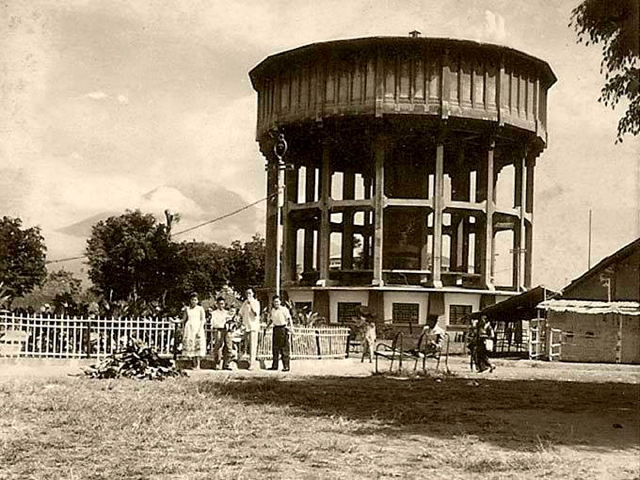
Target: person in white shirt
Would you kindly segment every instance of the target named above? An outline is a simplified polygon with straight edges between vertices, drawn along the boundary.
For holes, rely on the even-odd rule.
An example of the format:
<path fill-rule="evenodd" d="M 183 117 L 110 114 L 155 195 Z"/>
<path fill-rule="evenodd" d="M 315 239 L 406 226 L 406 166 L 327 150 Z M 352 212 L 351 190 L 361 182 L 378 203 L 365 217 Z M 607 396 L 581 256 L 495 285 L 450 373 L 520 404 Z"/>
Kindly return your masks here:
<path fill-rule="evenodd" d="M 206 355 L 206 338 L 204 329 L 206 318 L 204 308 L 198 304 L 198 296 L 194 292 L 190 297 L 190 305 L 184 309 L 183 322 L 183 337 L 182 341 L 183 349 L 182 354 L 192 360 L 196 369 L 200 369 L 200 359 Z"/>
<path fill-rule="evenodd" d="M 278 370 L 279 359 L 282 357 L 283 371 L 290 371 L 290 354 L 289 335 L 293 327 L 291 314 L 286 306 L 282 305 L 279 297 L 275 296 L 272 301 L 272 308 L 270 312 L 270 318 L 269 323 L 273 326 L 272 339 L 272 366 L 269 370 Z"/>
<path fill-rule="evenodd" d="M 258 334 L 260 330 L 260 302 L 255 298 L 255 294 L 252 288 L 248 288 L 246 291 L 246 299 L 243 303 L 240 310 L 240 315 L 242 319 L 243 326 L 249 335 L 249 350 L 250 354 L 249 365 L 249 369 L 253 368 L 255 364 L 257 356 L 258 338 Z"/>
<path fill-rule="evenodd" d="M 225 335 L 225 326 L 229 318 L 229 313 L 226 309 L 226 303 L 223 297 L 218 297 L 216 300 L 216 308 L 211 313 L 211 350 L 213 357 L 214 369 L 218 369 L 219 365 L 222 361 Z"/>

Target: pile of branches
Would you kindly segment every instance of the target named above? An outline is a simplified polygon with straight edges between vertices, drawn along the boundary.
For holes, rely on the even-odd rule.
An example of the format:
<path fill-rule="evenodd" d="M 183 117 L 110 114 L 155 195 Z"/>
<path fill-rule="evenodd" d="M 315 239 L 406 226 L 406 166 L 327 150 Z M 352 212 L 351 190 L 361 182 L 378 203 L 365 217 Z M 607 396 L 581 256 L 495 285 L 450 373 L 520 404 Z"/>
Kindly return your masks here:
<path fill-rule="evenodd" d="M 150 348 L 140 341 L 131 340 L 125 348 L 112 354 L 108 357 L 98 364 L 93 365 L 83 372 L 92 378 L 122 378 L 120 377 L 141 379 L 162 380 L 169 377 L 175 377 L 187 375 L 183 372 L 175 367 L 173 360 L 160 358 L 154 349 Z"/>

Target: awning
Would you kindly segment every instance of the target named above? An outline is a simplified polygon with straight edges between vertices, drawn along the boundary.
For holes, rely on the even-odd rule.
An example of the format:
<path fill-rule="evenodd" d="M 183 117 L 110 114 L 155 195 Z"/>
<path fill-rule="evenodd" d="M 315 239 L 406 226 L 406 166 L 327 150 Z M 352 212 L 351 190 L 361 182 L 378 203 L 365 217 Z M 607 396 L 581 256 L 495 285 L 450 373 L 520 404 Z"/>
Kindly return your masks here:
<path fill-rule="evenodd" d="M 557 297 L 560 293 L 539 285 L 519 295 L 511 297 L 505 300 L 485 308 L 477 312 L 470 314 L 469 318 L 478 319 L 483 315 L 487 317 L 490 322 L 502 321 L 506 322 L 511 321 L 530 320 L 538 317 L 537 305 L 551 298 Z"/>
<path fill-rule="evenodd" d="M 548 300 L 538 304 L 538 308 L 545 310 L 557 312 L 566 312 L 597 315 L 610 314 L 617 314 L 629 316 L 640 316 L 640 303 L 631 301 L 625 302 L 608 302 L 598 301 L 576 300 Z"/>

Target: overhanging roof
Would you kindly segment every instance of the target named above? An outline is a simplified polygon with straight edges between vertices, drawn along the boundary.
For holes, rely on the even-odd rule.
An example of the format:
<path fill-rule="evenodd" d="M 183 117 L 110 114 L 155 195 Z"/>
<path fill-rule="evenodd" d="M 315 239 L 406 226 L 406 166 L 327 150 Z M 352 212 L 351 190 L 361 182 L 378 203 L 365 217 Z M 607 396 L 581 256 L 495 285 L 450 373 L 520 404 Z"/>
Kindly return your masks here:
<path fill-rule="evenodd" d="M 612 314 L 617 314 L 629 316 L 640 316 L 640 302 L 609 302 L 597 301 L 552 299 L 541 303 L 537 308 L 557 312 L 565 312 L 597 315 Z"/>
<path fill-rule="evenodd" d="M 537 318 L 538 314 L 537 307 L 540 303 L 551 298 L 558 296 L 558 292 L 549 289 L 541 285 L 539 285 L 528 291 L 495 304 L 487 307 L 477 312 L 471 313 L 470 318 L 477 319 L 484 315 L 491 321 L 512 321 L 527 320 Z"/>

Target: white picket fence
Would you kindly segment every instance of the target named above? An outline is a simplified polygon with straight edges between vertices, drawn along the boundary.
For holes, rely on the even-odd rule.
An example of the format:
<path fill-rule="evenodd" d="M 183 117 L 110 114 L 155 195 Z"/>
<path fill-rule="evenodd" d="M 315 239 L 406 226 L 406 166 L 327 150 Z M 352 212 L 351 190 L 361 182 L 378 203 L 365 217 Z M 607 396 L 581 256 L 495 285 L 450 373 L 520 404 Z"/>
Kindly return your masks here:
<path fill-rule="evenodd" d="M 174 355 L 174 344 L 176 337 L 180 338 L 179 328 L 169 319 L 147 318 L 89 318 L 0 314 L 0 357 L 84 358 L 104 357 L 125 346 L 129 340 L 135 339 L 140 340 L 154 349 L 161 355 Z M 350 328 L 338 327 L 295 327 L 291 339 L 291 359 L 313 359 L 346 358 Z M 260 333 L 258 356 L 263 359 L 271 358 L 272 330 L 267 330 Z"/>
<path fill-rule="evenodd" d="M 291 359 L 320 359 L 343 358 L 347 357 L 348 340 L 350 332 L 350 328 L 340 327 L 294 327 L 290 340 L 290 353 Z M 258 358 L 267 359 L 272 358 L 272 329 L 261 332 L 259 340 Z"/>
<path fill-rule="evenodd" d="M 40 357 L 47 358 L 82 358 L 106 356 L 125 346 L 130 339 L 140 339 L 163 355 L 172 355 L 175 326 L 169 319 L 138 318 L 91 318 L 16 315 L 12 314 L 0 314 L 0 356 Z M 16 332 L 23 332 L 22 345 L 18 349 L 15 341 L 10 341 L 6 339 L 16 339 Z"/>

